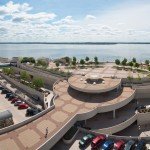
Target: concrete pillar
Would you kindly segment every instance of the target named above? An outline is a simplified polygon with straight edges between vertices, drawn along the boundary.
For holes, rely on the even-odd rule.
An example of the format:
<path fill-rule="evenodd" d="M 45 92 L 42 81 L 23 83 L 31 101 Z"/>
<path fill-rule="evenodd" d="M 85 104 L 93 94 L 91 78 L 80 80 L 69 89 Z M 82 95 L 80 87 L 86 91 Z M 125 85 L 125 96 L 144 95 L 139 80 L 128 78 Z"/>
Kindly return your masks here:
<path fill-rule="evenodd" d="M 113 111 L 113 119 L 117 118 L 116 117 L 116 114 L 114 109 Z"/>

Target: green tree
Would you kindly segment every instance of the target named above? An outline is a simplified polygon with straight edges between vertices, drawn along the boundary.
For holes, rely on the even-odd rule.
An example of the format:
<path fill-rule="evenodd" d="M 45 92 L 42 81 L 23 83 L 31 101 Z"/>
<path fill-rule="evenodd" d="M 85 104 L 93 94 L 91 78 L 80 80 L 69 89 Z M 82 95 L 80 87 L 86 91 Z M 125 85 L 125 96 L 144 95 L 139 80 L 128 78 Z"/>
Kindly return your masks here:
<path fill-rule="evenodd" d="M 30 63 L 35 63 L 35 59 L 33 57 L 29 57 L 28 59 Z"/>
<path fill-rule="evenodd" d="M 48 62 L 47 62 L 44 60 L 39 59 L 37 62 L 37 65 L 42 66 L 46 68 L 48 66 Z"/>
<path fill-rule="evenodd" d="M 25 71 L 22 71 L 20 74 L 20 78 L 26 81 L 28 81 L 30 79 L 30 75 Z"/>
<path fill-rule="evenodd" d="M 85 61 L 89 61 L 90 60 L 89 57 L 86 56 Z"/>
<path fill-rule="evenodd" d="M 60 66 L 58 65 L 60 65 L 58 61 L 54 64 L 58 67 Z"/>
<path fill-rule="evenodd" d="M 135 67 L 139 68 L 140 64 L 136 62 L 134 65 L 134 67 Z"/>
<path fill-rule="evenodd" d="M 76 61 L 72 61 L 72 65 L 75 66 L 76 66 Z"/>
<path fill-rule="evenodd" d="M 14 70 L 11 68 L 3 68 L 2 71 L 4 74 L 9 75 L 13 75 L 14 74 Z"/>
<path fill-rule="evenodd" d="M 132 62 L 135 63 L 136 63 L 136 58 L 133 57 Z"/>
<path fill-rule="evenodd" d="M 121 63 L 123 66 L 126 66 L 127 62 L 127 60 L 128 59 L 124 58 Z"/>
<path fill-rule="evenodd" d="M 95 55 L 94 60 L 95 65 L 99 64 L 98 60 L 98 56 L 97 58 Z"/>
<path fill-rule="evenodd" d="M 120 60 L 118 59 L 115 60 L 116 65 L 119 65 L 120 64 Z"/>
<path fill-rule="evenodd" d="M 149 60 L 145 60 L 145 64 L 148 65 L 149 65 L 150 61 L 149 63 Z"/>
<path fill-rule="evenodd" d="M 42 78 L 34 78 L 33 81 L 33 85 L 37 88 L 35 89 L 39 89 L 44 86 L 44 82 Z"/>
<path fill-rule="evenodd" d="M 64 58 L 67 64 L 68 63 L 69 65 L 70 61 L 70 58 L 68 57 L 64 57 Z"/>
<path fill-rule="evenodd" d="M 128 63 L 128 64 L 131 68 L 134 64 L 132 61 Z"/>
<path fill-rule="evenodd" d="M 84 59 L 81 59 L 80 62 L 81 65 L 83 66 L 85 63 Z"/>
<path fill-rule="evenodd" d="M 72 60 L 76 62 L 77 60 L 76 56 L 75 58 L 74 56 Z"/>

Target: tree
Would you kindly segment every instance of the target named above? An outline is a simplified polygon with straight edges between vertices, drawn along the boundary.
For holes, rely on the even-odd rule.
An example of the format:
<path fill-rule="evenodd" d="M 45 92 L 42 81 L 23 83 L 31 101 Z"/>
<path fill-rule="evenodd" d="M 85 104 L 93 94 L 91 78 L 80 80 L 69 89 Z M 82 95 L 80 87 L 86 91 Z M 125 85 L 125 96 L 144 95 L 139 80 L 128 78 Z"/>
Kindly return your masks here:
<path fill-rule="evenodd" d="M 98 60 L 98 56 L 97 58 L 95 55 L 94 60 L 95 65 L 97 65 L 99 63 Z"/>
<path fill-rule="evenodd" d="M 30 63 L 35 63 L 35 59 L 33 57 L 29 57 L 28 59 Z"/>
<path fill-rule="evenodd" d="M 76 66 L 76 61 L 72 61 L 72 65 L 75 66 Z"/>
<path fill-rule="evenodd" d="M 134 65 L 134 67 L 135 67 L 139 68 L 140 64 L 136 62 Z"/>
<path fill-rule="evenodd" d="M 149 65 L 150 61 L 149 63 L 149 60 L 145 60 L 145 64 L 148 65 Z"/>
<path fill-rule="evenodd" d="M 48 62 L 47 62 L 44 60 L 39 59 L 37 62 L 37 65 L 41 66 L 46 67 L 48 66 Z"/>
<path fill-rule="evenodd" d="M 121 63 L 124 67 L 127 63 L 127 59 L 125 57 Z"/>
<path fill-rule="evenodd" d="M 67 64 L 68 63 L 69 65 L 70 61 L 70 58 L 68 57 L 64 57 L 64 58 Z"/>
<path fill-rule="evenodd" d="M 88 61 L 89 61 L 89 57 L 86 56 L 85 60 Z"/>
<path fill-rule="evenodd" d="M 59 63 L 58 61 L 54 64 L 58 67 L 59 67 Z"/>
<path fill-rule="evenodd" d="M 81 59 L 80 62 L 81 65 L 83 66 L 85 63 L 84 59 Z"/>
<path fill-rule="evenodd" d="M 39 78 L 34 78 L 33 81 L 33 85 L 38 89 L 39 89 L 44 86 L 44 82 L 43 79 Z"/>
<path fill-rule="evenodd" d="M 77 61 L 76 57 L 73 57 L 73 61 L 76 62 Z"/>
<path fill-rule="evenodd" d="M 120 60 L 118 59 L 115 60 L 116 65 L 119 65 L 120 64 Z"/>
<path fill-rule="evenodd" d="M 20 78 L 26 81 L 30 79 L 30 78 L 29 74 L 25 71 L 22 71 L 20 74 Z"/>
<path fill-rule="evenodd" d="M 11 75 L 14 74 L 14 70 L 11 68 L 3 68 L 2 72 L 7 75 Z"/>
<path fill-rule="evenodd" d="M 132 62 L 135 63 L 136 63 L 136 58 L 133 57 Z"/>
<path fill-rule="evenodd" d="M 127 64 L 131 67 L 134 65 L 132 61 Z"/>

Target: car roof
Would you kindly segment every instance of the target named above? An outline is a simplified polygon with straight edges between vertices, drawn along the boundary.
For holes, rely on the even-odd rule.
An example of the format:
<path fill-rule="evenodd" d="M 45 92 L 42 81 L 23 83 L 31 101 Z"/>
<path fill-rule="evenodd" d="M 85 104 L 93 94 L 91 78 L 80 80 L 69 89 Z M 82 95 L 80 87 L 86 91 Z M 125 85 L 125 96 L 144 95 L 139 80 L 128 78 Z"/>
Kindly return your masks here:
<path fill-rule="evenodd" d="M 123 143 L 124 145 L 124 141 L 123 140 L 119 140 L 115 142 L 115 146 L 118 147 L 120 147 Z"/>
<path fill-rule="evenodd" d="M 97 136 L 93 139 L 93 143 L 95 143 L 99 141 L 100 140 L 104 140 L 105 138 L 105 136 L 103 135 L 99 135 Z"/>

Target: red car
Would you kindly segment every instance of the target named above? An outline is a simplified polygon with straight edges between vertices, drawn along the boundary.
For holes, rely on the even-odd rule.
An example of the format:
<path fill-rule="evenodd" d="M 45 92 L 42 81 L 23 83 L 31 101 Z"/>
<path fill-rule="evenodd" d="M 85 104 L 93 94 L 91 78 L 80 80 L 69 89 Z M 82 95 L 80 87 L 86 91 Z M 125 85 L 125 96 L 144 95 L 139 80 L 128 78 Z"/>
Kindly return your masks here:
<path fill-rule="evenodd" d="M 123 140 L 119 140 L 115 142 L 114 145 L 114 146 L 113 150 L 123 150 L 125 146 L 125 142 Z"/>
<path fill-rule="evenodd" d="M 96 136 L 92 141 L 91 146 L 92 149 L 96 149 L 101 145 L 102 145 L 105 140 L 106 140 L 106 136 L 104 135 L 100 135 Z"/>
<path fill-rule="evenodd" d="M 20 99 L 17 98 L 13 98 L 12 100 L 11 98 L 11 103 L 14 103 Z"/>
<path fill-rule="evenodd" d="M 18 109 L 27 109 L 29 107 L 28 104 L 24 103 L 22 103 L 18 105 Z"/>

